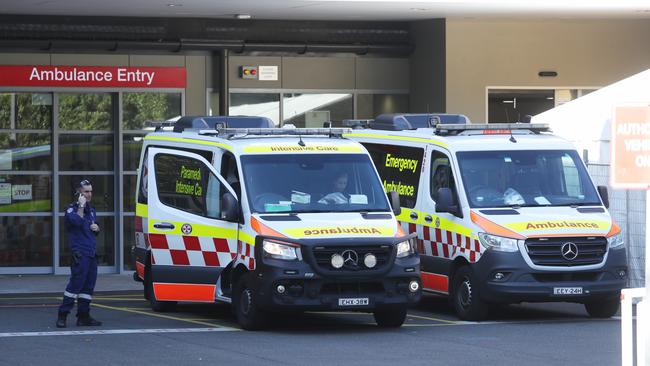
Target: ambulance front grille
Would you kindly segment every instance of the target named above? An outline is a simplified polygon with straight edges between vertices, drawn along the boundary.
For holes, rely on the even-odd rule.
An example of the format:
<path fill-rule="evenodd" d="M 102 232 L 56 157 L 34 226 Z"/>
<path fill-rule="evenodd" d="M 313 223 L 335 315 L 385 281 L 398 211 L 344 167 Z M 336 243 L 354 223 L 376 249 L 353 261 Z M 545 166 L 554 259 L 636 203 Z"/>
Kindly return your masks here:
<path fill-rule="evenodd" d="M 376 271 L 385 268 L 389 260 L 391 252 L 391 246 L 385 245 L 377 245 L 373 246 L 317 246 L 312 249 L 315 261 L 319 268 L 326 271 Z M 356 264 L 346 261 L 343 267 L 338 269 L 333 267 L 331 263 L 332 256 L 335 254 L 343 255 L 347 260 L 351 251 L 355 254 L 357 259 Z M 364 265 L 364 259 L 367 254 L 373 254 L 376 258 L 376 264 L 373 268 L 369 268 Z"/>
<path fill-rule="evenodd" d="M 608 243 L 606 237 L 550 237 L 546 238 L 530 238 L 525 241 L 525 244 L 528 255 L 534 264 L 540 266 L 562 266 L 566 267 L 591 265 L 601 263 L 607 250 Z M 570 253 L 577 248 L 577 255 Z M 563 247 L 567 255 L 562 255 Z"/>

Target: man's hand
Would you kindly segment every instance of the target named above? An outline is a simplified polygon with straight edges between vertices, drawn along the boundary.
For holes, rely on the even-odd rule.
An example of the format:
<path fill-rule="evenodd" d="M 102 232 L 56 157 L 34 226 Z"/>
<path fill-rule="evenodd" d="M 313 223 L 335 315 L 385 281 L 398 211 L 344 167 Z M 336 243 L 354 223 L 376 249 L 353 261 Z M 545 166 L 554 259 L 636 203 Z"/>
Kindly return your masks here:
<path fill-rule="evenodd" d="M 95 223 L 92 223 L 90 226 L 91 231 L 96 232 L 94 233 L 98 233 L 100 229 L 99 230 L 99 226 Z"/>
<path fill-rule="evenodd" d="M 73 251 L 72 254 L 73 263 L 76 264 L 78 264 L 81 259 L 82 256 L 81 253 L 77 252 L 78 251 Z"/>
<path fill-rule="evenodd" d="M 80 207 L 82 207 L 86 205 L 87 201 L 86 197 L 82 194 L 80 194 L 78 199 L 78 203 Z"/>

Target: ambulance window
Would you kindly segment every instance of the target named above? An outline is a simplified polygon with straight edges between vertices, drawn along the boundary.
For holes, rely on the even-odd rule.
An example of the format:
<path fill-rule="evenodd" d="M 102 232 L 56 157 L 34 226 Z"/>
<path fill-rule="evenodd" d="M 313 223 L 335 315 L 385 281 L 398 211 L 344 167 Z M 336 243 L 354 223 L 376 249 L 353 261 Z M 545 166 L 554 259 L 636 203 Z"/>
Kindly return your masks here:
<path fill-rule="evenodd" d="M 140 166 L 140 184 L 137 191 L 138 197 L 137 202 L 141 204 L 147 204 L 148 196 L 148 170 L 147 166 L 148 158 L 148 153 L 146 151 L 141 165 Z"/>
<path fill-rule="evenodd" d="M 441 188 L 450 188 L 453 196 L 453 202 L 457 202 L 457 196 L 455 182 L 449 158 L 443 153 L 436 151 L 432 151 L 431 166 L 430 193 L 433 200 L 437 201 L 438 190 Z"/>
<path fill-rule="evenodd" d="M 231 186 L 239 199 L 241 196 L 241 188 L 239 176 L 236 159 L 233 154 L 228 152 L 224 152 L 221 163 L 221 167 L 220 172 L 221 176 L 225 178 L 227 183 Z"/>
<path fill-rule="evenodd" d="M 420 148 L 380 144 L 363 143 L 369 152 L 375 166 L 380 176 L 385 192 L 395 191 L 399 194 L 400 200 L 401 207 L 411 208 L 415 207 L 416 202 L 422 161 L 424 154 L 424 149 Z"/>
<path fill-rule="evenodd" d="M 567 195 L 571 197 L 578 197 L 583 195 L 582 188 L 579 176 L 578 170 L 572 158 L 568 154 L 564 154 L 561 158 L 562 168 L 563 168 L 564 182 L 565 187 L 560 187 L 565 189 Z"/>
<path fill-rule="evenodd" d="M 219 204 L 222 188 L 220 183 L 205 164 L 195 159 L 187 157 L 167 154 L 157 154 L 154 163 L 157 190 L 160 202 L 168 206 L 197 215 L 219 218 Z"/>

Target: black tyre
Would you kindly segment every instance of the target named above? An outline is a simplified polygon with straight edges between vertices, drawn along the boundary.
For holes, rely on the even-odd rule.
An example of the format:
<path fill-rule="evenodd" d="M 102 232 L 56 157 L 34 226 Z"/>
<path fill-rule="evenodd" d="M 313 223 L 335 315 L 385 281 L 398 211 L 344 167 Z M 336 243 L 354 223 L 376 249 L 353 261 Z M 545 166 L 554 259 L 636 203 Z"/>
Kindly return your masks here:
<path fill-rule="evenodd" d="M 397 306 L 393 307 L 382 307 L 375 310 L 373 314 L 376 322 L 378 326 L 388 328 L 393 328 L 400 327 L 404 322 L 406 318 L 407 312 L 407 308 L 403 306 Z"/>
<path fill-rule="evenodd" d="M 602 299 L 590 302 L 584 304 L 586 310 L 591 317 L 598 318 L 609 318 L 613 316 L 618 312 L 620 305 L 620 300 L 616 297 L 610 297 L 608 298 Z"/>
<path fill-rule="evenodd" d="M 452 285 L 452 292 L 450 295 L 451 302 L 458 317 L 463 320 L 474 321 L 484 320 L 488 314 L 488 304 L 482 301 L 480 295 L 480 291 L 477 278 L 469 266 L 463 266 L 458 269 L 453 276 Z"/>
<path fill-rule="evenodd" d="M 151 307 L 155 312 L 164 312 L 173 310 L 178 303 L 174 301 L 160 301 L 156 300 L 153 287 L 153 281 L 152 281 L 150 272 L 147 268 L 145 276 L 145 284 L 144 288 L 145 294 L 145 298 L 148 300 Z"/>
<path fill-rule="evenodd" d="M 252 274 L 243 274 L 235 284 L 233 292 L 232 303 L 233 310 L 238 323 L 244 330 L 259 330 L 265 328 L 268 324 L 268 315 L 259 308 L 257 301 L 257 294 L 251 285 Z"/>

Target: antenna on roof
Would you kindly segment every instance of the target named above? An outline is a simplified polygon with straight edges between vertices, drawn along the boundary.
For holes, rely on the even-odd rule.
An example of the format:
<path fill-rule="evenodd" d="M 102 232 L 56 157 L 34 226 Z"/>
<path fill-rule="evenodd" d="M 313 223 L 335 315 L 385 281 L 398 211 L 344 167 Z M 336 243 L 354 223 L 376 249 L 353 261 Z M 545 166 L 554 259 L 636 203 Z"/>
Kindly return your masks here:
<path fill-rule="evenodd" d="M 299 140 L 298 145 L 302 147 L 305 147 L 306 145 L 302 139 L 301 135 L 299 135 Z"/>

